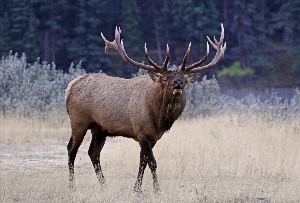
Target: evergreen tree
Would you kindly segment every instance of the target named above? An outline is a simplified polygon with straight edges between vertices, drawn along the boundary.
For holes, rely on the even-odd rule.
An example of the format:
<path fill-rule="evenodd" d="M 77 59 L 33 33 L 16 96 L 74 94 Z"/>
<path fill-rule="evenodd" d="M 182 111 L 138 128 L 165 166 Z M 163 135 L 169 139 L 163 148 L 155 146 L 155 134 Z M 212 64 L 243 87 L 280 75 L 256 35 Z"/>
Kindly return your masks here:
<path fill-rule="evenodd" d="M 124 9 L 122 27 L 125 31 L 126 41 L 126 47 L 129 47 L 128 52 L 133 54 L 134 55 L 140 54 L 142 50 L 140 46 L 144 43 L 144 40 L 142 36 L 141 23 L 141 13 L 138 5 L 137 4 L 137 0 L 128 0 L 124 1 Z"/>
<path fill-rule="evenodd" d="M 101 38 L 100 33 L 105 31 L 107 29 L 113 30 L 114 26 L 110 24 L 111 18 L 110 10 L 110 6 L 107 1 L 87 0 L 78 0 L 77 3 L 75 19 L 71 34 L 71 39 L 68 44 L 67 49 L 69 53 L 69 57 L 73 59 L 73 61 L 79 60 L 83 62 L 83 66 L 87 68 L 89 72 L 90 71 L 96 72 L 104 68 L 108 61 L 107 57 L 103 57 L 103 43 Z"/>
<path fill-rule="evenodd" d="M 65 2 L 61 0 L 56 2 L 53 0 L 48 1 L 44 0 L 39 0 L 40 4 L 39 11 L 43 19 L 40 27 L 42 36 L 43 56 L 43 60 L 48 62 L 49 63 L 56 62 L 57 53 L 59 50 L 62 41 L 61 40 L 64 36 L 64 25 L 62 25 L 62 15 L 61 15 L 65 10 Z"/>
<path fill-rule="evenodd" d="M 298 79 L 300 79 L 300 38 L 298 37 L 300 30 L 300 2 L 295 0 L 290 0 L 283 3 L 279 5 L 281 5 L 278 11 L 278 12 L 273 15 L 274 22 L 273 27 L 274 25 L 275 29 L 280 30 L 281 35 L 280 42 L 285 44 L 286 47 L 289 53 L 291 54 L 292 58 L 292 69 L 297 72 L 299 76 Z"/>
<path fill-rule="evenodd" d="M 3 57 L 3 55 L 7 55 L 10 49 L 11 49 L 10 45 L 9 28 L 10 27 L 9 22 L 8 14 L 7 13 L 3 13 L 5 14 L 1 17 L 0 15 L 0 53 Z"/>
<path fill-rule="evenodd" d="M 28 24 L 27 28 L 25 30 L 23 40 L 24 52 L 26 53 L 30 53 L 28 61 L 33 61 L 37 58 L 41 56 L 41 51 L 40 46 L 41 40 L 40 32 L 38 31 L 39 23 L 40 23 L 38 18 L 36 17 L 34 8 L 32 6 L 30 9 L 29 16 L 27 24 Z"/>
<path fill-rule="evenodd" d="M 246 36 L 248 46 L 245 48 L 248 49 L 245 53 L 249 53 L 249 59 L 248 66 L 256 69 L 259 73 L 263 72 L 260 70 L 263 66 L 265 71 L 270 71 L 274 66 L 274 54 L 269 54 L 270 50 L 274 50 L 274 45 L 275 47 L 274 41 L 270 40 L 273 29 L 271 25 L 272 20 L 271 16 L 267 16 L 269 2 L 266 0 L 262 0 L 259 2 L 251 2 L 247 3 L 246 8 L 247 6 L 246 13 L 247 17 L 249 20 L 249 27 Z"/>
<path fill-rule="evenodd" d="M 300 28 L 300 1 L 290 0 L 283 2 L 279 0 L 263 0 L 259 1 L 239 0 L 206 1 L 202 0 L 154 0 L 148 1 L 136 0 L 6 0 L 0 0 L 0 55 L 7 55 L 9 50 L 20 53 L 25 52 L 29 61 L 33 61 L 39 56 L 48 63 L 55 62 L 59 68 L 66 70 L 71 62 L 77 63 L 82 60 L 83 67 L 95 73 L 100 69 L 110 74 L 129 76 L 135 69 L 120 60 L 118 54 L 112 51 L 109 57 L 105 56 L 103 50 L 104 44 L 99 33 L 103 32 L 109 40 L 113 39 L 115 26 L 120 26 L 124 32 L 122 32 L 128 54 L 136 60 L 141 61 L 145 60 L 142 53 L 144 41 L 149 45 L 149 51 L 153 59 L 161 63 L 165 55 L 165 44 L 169 43 L 171 54 L 170 64 L 180 64 L 188 43 L 192 41 L 192 49 L 187 63 L 198 60 L 205 50 L 206 42 L 205 36 L 218 36 L 220 32 L 219 24 L 224 22 L 225 32 L 225 41 L 229 44 L 222 64 L 230 66 L 239 60 L 242 68 L 248 67 L 254 69 L 257 76 L 264 77 L 274 74 L 279 70 L 289 74 L 289 79 L 300 82 L 300 39 L 298 35 Z M 111 60 L 114 56 L 117 60 Z M 124 69 L 124 63 L 128 68 Z"/>
<path fill-rule="evenodd" d="M 24 33 L 28 25 L 29 12 L 29 8 L 30 4 L 27 4 L 26 0 L 12 0 L 7 2 L 7 12 L 9 20 L 9 33 L 10 41 L 9 39 L 11 49 L 16 52 L 24 52 L 24 46 L 23 42 L 24 38 Z"/>
<path fill-rule="evenodd" d="M 220 24 L 218 11 L 216 6 L 214 2 L 208 2 L 204 0 L 188 0 L 184 1 L 178 0 L 174 0 L 172 3 L 172 16 L 174 17 L 173 24 L 177 31 L 171 34 L 176 34 L 176 41 L 180 42 L 184 42 L 184 46 L 180 44 L 181 51 L 179 59 L 181 60 L 188 45 L 189 41 L 191 41 L 193 46 L 193 50 L 190 54 L 189 61 L 194 61 L 198 60 L 204 53 L 206 49 L 206 36 L 210 36 L 219 35 L 220 31 Z"/>

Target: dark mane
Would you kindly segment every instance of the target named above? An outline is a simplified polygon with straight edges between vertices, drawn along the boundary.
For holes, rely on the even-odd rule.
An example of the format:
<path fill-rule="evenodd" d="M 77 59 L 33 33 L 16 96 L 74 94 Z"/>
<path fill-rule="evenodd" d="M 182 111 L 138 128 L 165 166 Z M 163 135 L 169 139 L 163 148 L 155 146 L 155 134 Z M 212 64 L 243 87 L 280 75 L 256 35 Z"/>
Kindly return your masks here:
<path fill-rule="evenodd" d="M 162 131 L 166 131 L 170 130 L 170 129 L 175 121 L 176 121 L 183 111 L 185 106 L 185 98 L 172 98 L 172 100 L 168 104 L 167 106 L 162 108 L 161 111 L 161 116 L 159 121 L 158 122 L 158 126 Z"/>
<path fill-rule="evenodd" d="M 152 111 L 153 121 L 156 126 L 156 127 L 160 132 L 164 132 L 170 130 L 170 129 L 175 121 L 176 121 L 183 111 L 185 107 L 186 103 L 186 97 L 184 92 L 184 90 L 182 95 L 176 97 L 171 93 L 166 91 L 166 89 L 161 89 L 160 85 L 155 87 L 154 86 L 151 92 L 149 92 L 148 99 L 149 104 L 150 108 Z"/>

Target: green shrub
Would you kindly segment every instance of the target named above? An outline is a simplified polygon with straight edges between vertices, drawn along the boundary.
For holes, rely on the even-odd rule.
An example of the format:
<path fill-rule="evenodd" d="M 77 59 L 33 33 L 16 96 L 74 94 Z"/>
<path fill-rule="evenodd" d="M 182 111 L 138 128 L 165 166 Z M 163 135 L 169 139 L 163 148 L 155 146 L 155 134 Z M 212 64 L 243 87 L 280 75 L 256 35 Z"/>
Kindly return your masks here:
<path fill-rule="evenodd" d="M 224 76 L 231 77 L 236 77 L 241 78 L 247 76 L 252 75 L 254 74 L 254 70 L 250 68 L 241 68 L 241 66 L 240 61 L 235 61 L 230 67 L 226 67 L 219 71 L 217 76 L 220 77 L 226 77 Z"/>

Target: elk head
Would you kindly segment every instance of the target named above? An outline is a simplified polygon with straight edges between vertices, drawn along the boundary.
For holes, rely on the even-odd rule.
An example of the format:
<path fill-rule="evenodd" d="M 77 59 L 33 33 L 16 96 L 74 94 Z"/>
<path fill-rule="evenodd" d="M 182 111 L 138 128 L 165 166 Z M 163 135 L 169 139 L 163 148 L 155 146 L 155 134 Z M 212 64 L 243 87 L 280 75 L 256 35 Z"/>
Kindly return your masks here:
<path fill-rule="evenodd" d="M 167 43 L 167 48 L 165 60 L 161 66 L 155 63 L 149 56 L 146 44 L 145 42 L 145 56 L 150 65 L 145 64 L 137 62 L 132 59 L 128 57 L 124 47 L 123 40 L 120 39 L 121 29 L 116 26 L 115 35 L 115 39 L 111 42 L 106 39 L 102 33 L 100 33 L 105 43 L 105 53 L 107 54 L 109 49 L 111 48 L 117 51 L 122 58 L 131 65 L 147 70 L 150 76 L 154 82 L 161 84 L 162 88 L 170 91 L 176 97 L 181 95 L 185 86 L 186 85 L 195 82 L 200 77 L 200 73 L 214 66 L 224 57 L 224 53 L 226 48 L 226 41 L 223 46 L 224 34 L 224 28 L 222 23 L 221 26 L 221 36 L 218 42 L 214 36 L 214 43 L 207 35 L 207 39 L 208 39 L 206 52 L 202 58 L 198 61 L 190 65 L 186 66 L 187 59 L 190 51 L 191 43 L 189 45 L 182 62 L 180 69 L 176 70 L 168 70 L 169 60 L 169 47 Z M 199 66 L 207 59 L 209 52 L 209 46 L 208 41 L 216 51 L 215 55 L 211 62 L 203 66 Z"/>

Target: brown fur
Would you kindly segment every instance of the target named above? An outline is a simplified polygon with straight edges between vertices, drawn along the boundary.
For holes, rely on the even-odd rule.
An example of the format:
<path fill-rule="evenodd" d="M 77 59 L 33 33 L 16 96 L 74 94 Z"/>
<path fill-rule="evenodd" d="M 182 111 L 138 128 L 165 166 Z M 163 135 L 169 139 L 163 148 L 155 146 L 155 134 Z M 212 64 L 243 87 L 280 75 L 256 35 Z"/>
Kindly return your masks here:
<path fill-rule="evenodd" d="M 105 182 L 101 169 L 100 162 L 100 152 L 105 142 L 105 137 L 110 136 L 122 136 L 134 139 L 141 144 L 141 159 L 140 168 L 146 168 L 143 164 L 147 162 L 153 174 L 154 184 L 155 189 L 158 190 L 158 184 L 156 178 L 156 163 L 151 149 L 162 136 L 164 132 L 170 129 L 172 125 L 182 112 L 186 103 L 186 99 L 184 89 L 181 95 L 173 95 L 174 77 L 182 77 L 169 71 L 169 80 L 165 82 L 155 82 L 148 76 L 142 76 L 131 79 L 126 79 L 108 76 L 103 74 L 87 74 L 76 79 L 70 82 L 66 92 L 66 104 L 71 123 L 72 135 L 68 145 L 69 157 L 70 181 L 70 186 L 74 185 L 74 161 L 79 147 L 87 130 L 91 129 L 93 137 L 89 152 L 92 161 L 98 178 L 101 183 Z M 141 184 L 144 169 L 139 171 L 138 179 L 135 188 L 139 192 Z M 101 147 L 95 152 L 95 140 L 102 138 L 98 144 Z"/>
<path fill-rule="evenodd" d="M 111 134 L 134 138 L 135 140 L 139 141 L 138 134 L 145 134 L 155 143 L 159 138 L 152 134 L 161 134 L 170 129 L 175 120 L 180 116 L 185 106 L 185 95 L 178 97 L 174 97 L 171 92 L 164 89 L 159 84 L 152 81 L 149 76 L 143 76 L 131 79 L 126 79 L 108 76 L 103 74 L 87 74 L 73 83 L 66 97 L 66 104 L 71 121 L 71 123 L 81 121 L 82 128 L 88 128 L 92 123 L 96 123 Z"/>
<path fill-rule="evenodd" d="M 122 58 L 130 64 L 134 66 L 148 71 L 149 76 L 143 76 L 130 79 L 125 79 L 107 76 L 102 74 L 88 74 L 80 77 L 70 82 L 66 92 L 66 104 L 71 123 L 72 133 L 70 140 L 67 147 L 69 158 L 68 162 L 69 168 L 70 187 L 74 188 L 74 163 L 78 149 L 88 129 L 91 129 L 92 139 L 88 153 L 92 162 L 97 176 L 100 183 L 104 184 L 105 182 L 100 163 L 100 153 L 104 145 L 107 136 L 122 136 L 134 139 L 138 142 L 141 148 L 140 155 L 140 162 L 138 175 L 134 188 L 135 191 L 141 191 L 141 187 L 144 171 L 147 163 L 151 171 L 153 180 L 153 184 L 155 191 L 159 191 L 159 187 L 156 172 L 157 165 L 153 153 L 152 149 L 165 132 L 171 128 L 173 124 L 183 111 L 186 103 L 186 98 L 184 90 L 185 85 L 194 82 L 198 79 L 200 73 L 212 67 L 220 60 L 224 57 L 224 52 L 226 48 L 226 42 L 223 47 L 224 31 L 223 25 L 221 24 L 222 29 L 221 34 L 220 41 L 215 40 L 215 44 L 208 38 L 209 43 L 218 51 L 211 62 L 205 66 L 199 67 L 206 59 L 209 51 L 209 47 L 207 42 L 207 50 L 203 58 L 193 64 L 186 66 L 187 58 L 189 54 L 191 43 L 190 43 L 183 60 L 180 70 L 168 70 L 169 58 L 169 48 L 167 44 L 167 53 L 163 65 L 160 66 L 150 59 L 145 43 L 145 52 L 146 58 L 150 65 L 137 62 L 128 57 L 121 39 L 121 29 L 116 27 L 114 41 L 108 41 L 101 32 L 101 35 L 105 43 L 105 51 L 107 54 L 109 49 L 113 49 L 119 53 Z"/>

